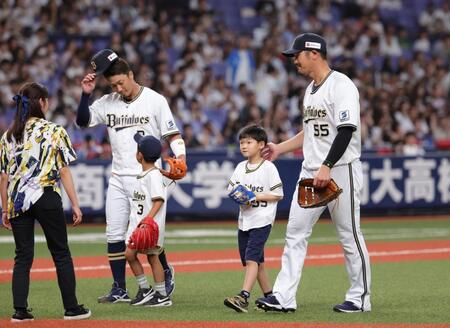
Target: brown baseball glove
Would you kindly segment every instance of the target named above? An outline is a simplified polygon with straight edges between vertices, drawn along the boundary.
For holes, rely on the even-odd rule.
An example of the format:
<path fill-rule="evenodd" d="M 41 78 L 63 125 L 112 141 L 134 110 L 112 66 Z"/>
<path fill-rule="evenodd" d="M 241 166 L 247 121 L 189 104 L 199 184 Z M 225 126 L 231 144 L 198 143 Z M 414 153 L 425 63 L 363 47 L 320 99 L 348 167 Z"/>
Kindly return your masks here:
<path fill-rule="evenodd" d="M 187 166 L 184 160 L 179 159 L 174 157 L 168 157 L 164 159 L 170 166 L 170 171 L 164 170 L 165 169 L 160 169 L 161 173 L 168 178 L 174 180 L 178 180 L 182 178 L 186 175 L 187 171 Z"/>
<path fill-rule="evenodd" d="M 324 206 L 338 197 L 342 192 L 342 190 L 336 183 L 332 178 L 327 186 L 322 188 L 318 188 L 313 186 L 314 179 L 310 178 L 311 179 L 304 179 L 299 182 L 298 189 L 298 201 L 299 205 L 303 208 L 311 208 Z"/>

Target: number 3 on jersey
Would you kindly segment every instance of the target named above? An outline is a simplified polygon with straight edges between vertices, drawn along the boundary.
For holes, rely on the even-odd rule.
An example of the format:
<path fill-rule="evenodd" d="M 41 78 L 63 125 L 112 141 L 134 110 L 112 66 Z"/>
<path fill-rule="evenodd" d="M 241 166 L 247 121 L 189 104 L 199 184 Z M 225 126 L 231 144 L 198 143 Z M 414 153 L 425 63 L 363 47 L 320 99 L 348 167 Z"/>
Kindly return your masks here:
<path fill-rule="evenodd" d="M 144 206 L 142 205 L 138 205 L 138 209 L 137 213 L 138 215 L 142 215 L 143 214 Z"/>
<path fill-rule="evenodd" d="M 320 136 L 320 137 L 324 136 L 328 136 L 329 134 L 328 124 L 314 124 L 314 136 Z"/>

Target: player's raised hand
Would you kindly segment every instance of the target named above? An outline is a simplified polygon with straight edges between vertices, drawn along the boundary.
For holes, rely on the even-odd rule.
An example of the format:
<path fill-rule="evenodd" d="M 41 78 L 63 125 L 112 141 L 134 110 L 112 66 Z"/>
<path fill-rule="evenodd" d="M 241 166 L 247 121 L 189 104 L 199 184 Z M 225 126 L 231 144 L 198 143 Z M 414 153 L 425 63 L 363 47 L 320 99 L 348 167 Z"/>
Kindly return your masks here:
<path fill-rule="evenodd" d="M 277 144 L 272 143 L 268 143 L 263 149 L 261 152 L 262 157 L 267 160 L 273 161 L 277 159 L 280 154 L 279 147 Z"/>
<path fill-rule="evenodd" d="M 86 75 L 81 82 L 82 91 L 85 93 L 89 94 L 92 93 L 95 88 L 96 83 L 95 80 L 96 75 L 94 73 L 90 73 Z"/>

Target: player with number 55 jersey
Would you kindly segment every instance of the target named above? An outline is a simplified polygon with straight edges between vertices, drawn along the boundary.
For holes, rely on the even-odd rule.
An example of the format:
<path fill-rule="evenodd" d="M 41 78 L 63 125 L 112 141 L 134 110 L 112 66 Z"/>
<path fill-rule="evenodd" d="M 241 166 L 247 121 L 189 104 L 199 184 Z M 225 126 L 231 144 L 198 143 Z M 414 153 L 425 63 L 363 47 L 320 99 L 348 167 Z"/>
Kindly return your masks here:
<path fill-rule="evenodd" d="M 286 233 L 286 241 L 283 253 L 281 270 L 276 279 L 273 290 L 273 296 L 257 299 L 257 306 L 265 310 L 289 312 L 297 309 L 296 294 L 301 278 L 302 270 L 307 252 L 308 240 L 311 235 L 313 227 L 327 206 L 339 237 L 340 242 L 344 251 L 345 263 L 350 283 L 343 302 L 335 305 L 332 309 L 336 312 L 354 313 L 371 311 L 371 276 L 369 256 L 363 235 L 360 228 L 360 202 L 362 190 L 361 139 L 359 94 L 355 84 L 345 75 L 331 69 L 328 64 L 326 42 L 324 38 L 314 33 L 305 33 L 296 37 L 290 48 L 282 52 L 284 56 L 291 58 L 299 73 L 312 80 L 305 91 L 303 106 L 303 130 L 293 137 L 279 144 L 269 143 L 263 152 L 266 159 L 274 160 L 280 155 L 302 148 L 304 157 L 299 180 L 313 179 L 313 188 L 326 188 L 333 180 L 342 190 L 338 197 L 324 206 L 309 208 L 302 208 L 298 202 L 298 188 L 293 194 Z"/>

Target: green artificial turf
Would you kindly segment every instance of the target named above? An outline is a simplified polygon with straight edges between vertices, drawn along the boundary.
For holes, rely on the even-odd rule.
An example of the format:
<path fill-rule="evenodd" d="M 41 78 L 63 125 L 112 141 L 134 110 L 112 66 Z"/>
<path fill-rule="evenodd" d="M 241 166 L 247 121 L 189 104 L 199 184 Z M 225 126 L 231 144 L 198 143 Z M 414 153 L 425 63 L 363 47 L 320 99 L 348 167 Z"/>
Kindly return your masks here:
<path fill-rule="evenodd" d="M 450 284 L 450 276 L 448 272 L 450 261 L 427 261 L 425 262 L 379 263 L 372 266 L 373 281 L 372 296 L 372 313 L 344 314 L 334 313 L 331 309 L 334 304 L 341 302 L 348 284 L 344 266 L 340 265 L 306 267 L 297 297 L 299 308 L 294 314 L 267 313 L 256 311 L 252 307 L 248 314 L 237 313 L 223 305 L 223 299 L 236 293 L 241 287 L 243 275 L 242 271 L 233 271 L 198 273 L 178 273 L 176 277 L 176 290 L 173 297 L 174 306 L 167 308 L 152 308 L 132 307 L 126 304 L 98 304 L 95 299 L 109 288 L 110 279 L 78 279 L 78 300 L 91 308 L 94 319 L 131 320 L 167 320 L 264 321 L 362 323 L 450 323 L 448 288 Z M 55 281 L 34 281 L 31 286 L 29 304 L 37 318 L 61 318 L 63 313 L 59 292 Z M 0 310 L 0 318 L 8 317 L 12 314 L 10 284 L 0 284 L 2 303 Z M 133 278 L 128 278 L 128 287 L 133 295 L 137 288 Z M 256 286 L 252 296 L 252 302 L 261 294 Z M 277 270 L 269 270 L 271 279 L 275 278 Z"/>
<path fill-rule="evenodd" d="M 372 263 L 372 312 L 348 315 L 335 313 L 331 310 L 334 304 L 342 302 L 348 283 L 344 265 L 308 266 L 304 269 L 302 281 L 297 297 L 299 307 L 295 314 L 260 313 L 251 309 L 249 314 L 239 314 L 223 306 L 223 299 L 238 292 L 242 286 L 243 271 L 232 271 L 197 273 L 177 273 L 173 307 L 160 309 L 135 308 L 125 304 L 97 304 L 97 297 L 107 292 L 111 283 L 110 278 L 92 279 L 77 279 L 79 301 L 87 305 L 93 312 L 93 319 L 149 320 L 203 320 L 226 321 L 282 321 L 305 322 L 368 323 L 450 323 L 450 260 L 434 260 L 393 263 Z M 430 218 L 425 220 L 403 220 L 363 221 L 362 227 L 368 243 L 427 240 L 450 240 L 450 221 Z M 190 251 L 222 249 L 236 249 L 236 223 L 168 224 L 168 231 L 174 233 L 177 237 L 168 237 L 166 245 L 168 253 L 175 251 Z M 56 281 L 33 281 L 31 285 L 29 304 L 37 318 L 62 318 L 63 311 Z M 337 238 L 333 225 L 326 220 L 315 226 L 310 244 L 337 244 Z M 85 256 L 106 255 L 104 241 L 92 242 L 71 242 L 72 256 Z M 12 312 L 11 282 L 0 283 L 0 318 L 8 318 Z M 287 221 L 281 221 L 274 226 L 268 245 L 282 247 Z M 69 227 L 69 234 L 103 233 L 105 227 L 85 225 L 74 229 Z M 0 243 L 0 261 L 14 258 L 14 243 Z M 50 257 L 45 243 L 36 243 L 36 257 Z M 128 277 L 128 287 L 133 296 L 136 292 L 136 284 L 133 277 Z M 181 236 L 180 232 L 206 231 L 205 236 Z M 252 295 L 252 303 L 261 294 L 256 286 Z M 279 270 L 268 270 L 273 283 Z M 0 237 L 7 236 L 11 233 L 1 230 Z M 220 231 L 224 236 L 211 235 Z M 43 234 L 41 230 L 36 228 L 37 235 Z"/>

